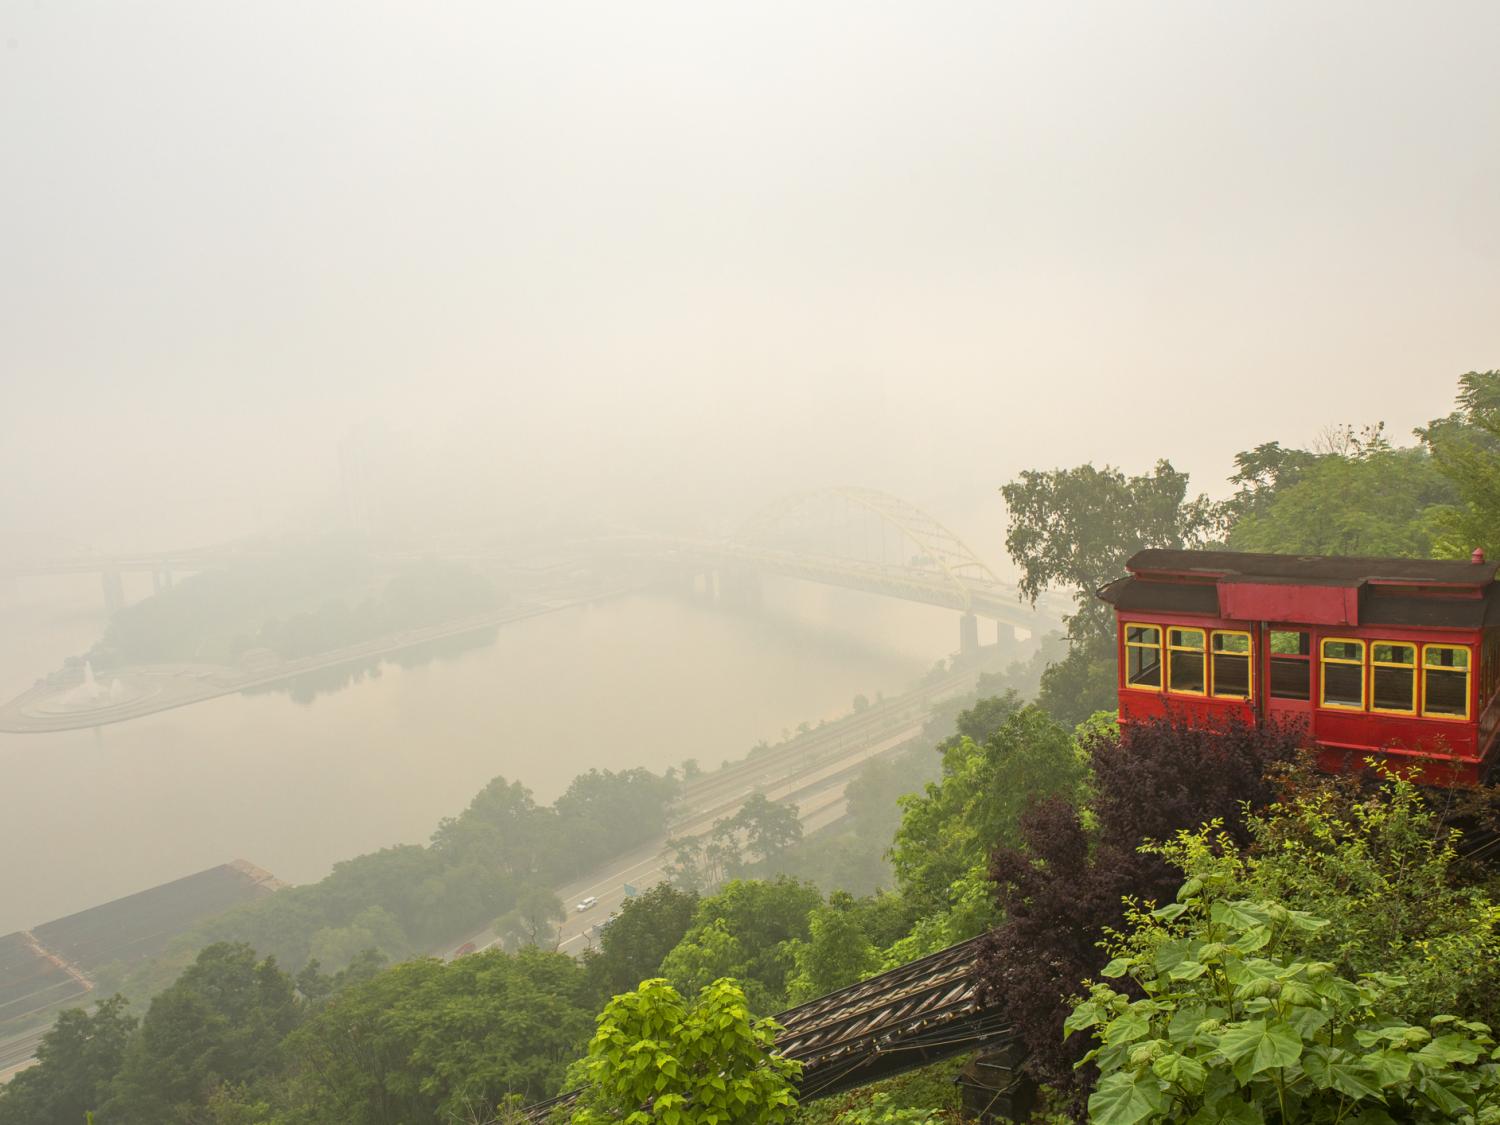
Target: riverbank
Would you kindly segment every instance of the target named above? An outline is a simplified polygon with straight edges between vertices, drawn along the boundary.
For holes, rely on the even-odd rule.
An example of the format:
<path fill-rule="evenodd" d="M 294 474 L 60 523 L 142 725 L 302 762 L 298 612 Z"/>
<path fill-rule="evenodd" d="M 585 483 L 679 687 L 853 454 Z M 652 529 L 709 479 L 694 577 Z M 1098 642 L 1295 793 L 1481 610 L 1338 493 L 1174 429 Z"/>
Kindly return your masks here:
<path fill-rule="evenodd" d="M 490 629 L 581 605 L 592 604 L 636 591 L 634 586 L 622 584 L 552 599 L 538 599 L 485 614 L 392 634 L 310 656 L 246 668 L 211 664 L 170 664 L 129 667 L 110 677 L 120 691 L 101 691 L 98 704 L 74 704 L 68 700 L 78 686 L 41 683 L 0 706 L 0 732 L 20 734 L 53 733 L 94 728 L 135 719 L 247 690 L 274 686 L 312 672 L 364 662 L 442 640 Z"/>

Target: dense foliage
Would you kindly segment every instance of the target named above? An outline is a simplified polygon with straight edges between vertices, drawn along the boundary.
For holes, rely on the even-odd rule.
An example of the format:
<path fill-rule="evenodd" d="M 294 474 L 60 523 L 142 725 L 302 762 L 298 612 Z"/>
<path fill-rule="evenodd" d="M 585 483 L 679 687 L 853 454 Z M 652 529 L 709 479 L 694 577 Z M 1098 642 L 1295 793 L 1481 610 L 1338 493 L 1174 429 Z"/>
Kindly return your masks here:
<path fill-rule="evenodd" d="M 602 1125 L 626 1120 L 634 1125 L 719 1125 L 730 1122 L 746 1125 L 777 1125 L 791 1120 L 795 1111 L 794 1083 L 801 1065 L 773 1053 L 776 1025 L 768 1019 L 753 1020 L 744 995 L 732 980 L 716 980 L 703 987 L 690 1004 L 665 980 L 653 979 L 611 1000 L 602 1012 L 586 1058 L 575 1074 L 587 1092 L 572 1120 L 579 1125 Z"/>
<path fill-rule="evenodd" d="M 1492 558 L 1500 557 L 1500 370 L 1466 373 L 1460 380 L 1457 411 L 1433 423 L 1420 434 L 1431 451 L 1435 467 L 1453 483 L 1458 498 L 1441 517 L 1442 534 L 1439 545 L 1442 554 L 1461 558 L 1476 546 L 1485 550 Z"/>
<path fill-rule="evenodd" d="M 1235 479 L 1246 492 L 1259 493 L 1245 505 L 1229 536 L 1229 546 L 1236 550 L 1304 554 L 1429 557 L 1438 545 L 1443 523 L 1459 495 L 1452 480 L 1439 470 L 1428 450 L 1421 446 L 1396 449 L 1378 433 L 1344 443 L 1344 451 L 1318 454 L 1267 447 L 1240 456 L 1240 473 Z"/>
<path fill-rule="evenodd" d="M 21 1072 L 0 1090 L 0 1125 L 44 1125 L 51 1122 L 76 1124 L 83 1121 L 85 1113 L 104 1104 L 138 1021 L 128 1013 L 125 999 L 117 995 L 102 1002 L 91 1014 L 77 1008 L 64 1011 L 40 1044 L 37 1065 Z"/>
<path fill-rule="evenodd" d="M 512 956 L 493 950 L 445 963 L 429 959 L 405 962 L 335 995 L 286 1040 L 288 1125 L 314 1125 L 333 1120 L 348 1125 L 402 1125 L 406 1122 L 468 1120 L 470 1114 L 489 1112 L 511 1092 L 533 1101 L 554 1093 L 590 1030 L 596 1001 L 582 967 L 568 955 L 529 949 Z"/>
<path fill-rule="evenodd" d="M 698 904 L 691 927 L 662 963 L 661 974 L 683 991 L 692 994 L 721 977 L 731 977 L 742 983 L 753 1009 L 765 1015 L 784 1006 L 787 978 L 795 963 L 789 942 L 806 940 L 810 934 L 810 913 L 823 902 L 821 894 L 813 886 L 783 877 L 770 881 L 734 880 Z"/>
<path fill-rule="evenodd" d="M 1038 1078 L 1062 1085 L 1071 1081 L 1075 1052 L 1063 1042 L 1062 1027 L 1071 997 L 1096 966 L 1096 944 L 1123 920 L 1122 897 L 1162 898 L 1175 888 L 1177 875 L 1161 857 L 1138 851 L 1142 839 L 1166 839 L 1185 828 L 1218 818 L 1236 840 L 1248 839 L 1244 810 L 1266 806 L 1277 794 L 1264 775 L 1269 766 L 1292 759 L 1300 746 L 1299 735 L 1275 726 L 1230 725 L 1218 730 L 1192 729 L 1161 721 L 1112 732 L 1105 727 L 1084 742 L 1093 769 L 1088 813 L 1058 796 L 1034 803 L 1021 820 L 1021 845 L 997 848 L 990 868 L 1003 921 L 989 936 L 982 959 L 982 975 L 991 994 L 1004 999 L 1031 1054 L 1029 1067 Z"/>
<path fill-rule="evenodd" d="M 250 947 L 224 943 L 208 946 L 174 984 L 152 999 L 138 1033 L 132 1036 L 112 1088 L 105 1119 L 131 1125 L 145 1125 L 191 1119 L 194 1109 L 226 1083 L 253 1083 L 270 1076 L 278 1068 L 280 1043 L 299 1021 L 299 1007 L 293 982 L 270 958 L 261 961 Z"/>
<path fill-rule="evenodd" d="M 718 819 L 707 833 L 699 836 L 675 837 L 667 841 L 667 849 L 672 857 L 667 871 L 675 884 L 691 890 L 702 890 L 743 875 L 755 864 L 774 864 L 792 847 L 801 841 L 803 830 L 797 809 L 789 803 L 774 802 L 759 792 L 750 795 L 734 815 Z"/>
<path fill-rule="evenodd" d="M 936 915 L 956 908 L 955 895 L 966 879 L 982 874 L 996 845 L 1017 842 L 1022 813 L 1031 802 L 1054 795 L 1072 804 L 1085 769 L 1070 732 L 1037 707 L 1021 707 L 1014 695 L 985 700 L 959 718 L 959 734 L 941 747 L 942 777 L 920 794 L 901 798 L 904 814 L 890 851 L 899 889 L 917 912 Z"/>
<path fill-rule="evenodd" d="M 681 940 L 692 925 L 699 902 L 697 893 L 682 891 L 667 883 L 661 883 L 636 897 L 627 900 L 618 914 L 604 929 L 597 947 L 586 951 L 584 959 L 595 994 L 607 997 L 628 991 L 641 981 L 656 975 L 665 957 Z"/>
<path fill-rule="evenodd" d="M 1488 1025 L 1438 1013 L 1414 1025 L 1395 1016 L 1387 1003 L 1389 990 L 1406 982 L 1381 971 L 1346 979 L 1331 962 L 1304 959 L 1297 947 L 1329 926 L 1326 921 L 1274 901 L 1235 898 L 1231 881 L 1198 875 L 1183 885 L 1174 902 L 1149 912 L 1137 911 L 1102 976 L 1131 978 L 1129 994 L 1100 983 L 1068 1018 L 1066 1031 L 1090 1030 L 1100 1044 L 1084 1058 L 1097 1064 L 1101 1078 L 1088 1103 L 1090 1120 L 1106 1125 L 1135 1125 L 1139 1122 L 1469 1122 L 1492 1121 L 1500 1113 L 1500 1067 L 1489 1060 L 1495 1044 Z"/>

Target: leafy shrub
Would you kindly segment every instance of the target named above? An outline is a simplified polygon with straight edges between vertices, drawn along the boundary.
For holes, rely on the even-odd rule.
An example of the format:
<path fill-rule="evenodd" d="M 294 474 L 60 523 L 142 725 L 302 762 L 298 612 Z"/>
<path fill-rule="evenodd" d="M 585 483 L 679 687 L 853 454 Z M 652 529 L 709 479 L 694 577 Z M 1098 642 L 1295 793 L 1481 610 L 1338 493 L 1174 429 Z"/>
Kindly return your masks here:
<path fill-rule="evenodd" d="M 666 980 L 654 979 L 610 1001 L 601 1015 L 586 1057 L 569 1076 L 587 1091 L 571 1120 L 578 1125 L 603 1125 L 624 1120 L 634 1125 L 691 1125 L 733 1122 L 743 1125 L 775 1125 L 792 1120 L 796 1107 L 794 1086 L 801 1064 L 773 1053 L 778 1026 L 768 1019 L 752 1020 L 743 992 L 732 980 L 720 979 L 705 987 L 690 1005 Z"/>
<path fill-rule="evenodd" d="M 1384 1005 L 1390 989 L 1404 983 L 1383 973 L 1368 973 L 1351 982 L 1329 962 L 1288 959 L 1287 950 L 1329 923 L 1272 901 L 1233 898 L 1235 878 L 1222 870 L 1183 883 L 1175 902 L 1150 912 L 1135 909 L 1103 976 L 1131 979 L 1131 996 L 1099 983 L 1066 1020 L 1066 1033 L 1089 1029 L 1099 1045 L 1083 1058 L 1096 1063 L 1102 1077 L 1089 1100 L 1089 1120 L 1106 1125 L 1135 1125 L 1139 1122 L 1487 1122 L 1500 1120 L 1500 1069 L 1490 1061 L 1495 1043 L 1487 1025 L 1438 1014 L 1421 1026 L 1395 1018 Z"/>

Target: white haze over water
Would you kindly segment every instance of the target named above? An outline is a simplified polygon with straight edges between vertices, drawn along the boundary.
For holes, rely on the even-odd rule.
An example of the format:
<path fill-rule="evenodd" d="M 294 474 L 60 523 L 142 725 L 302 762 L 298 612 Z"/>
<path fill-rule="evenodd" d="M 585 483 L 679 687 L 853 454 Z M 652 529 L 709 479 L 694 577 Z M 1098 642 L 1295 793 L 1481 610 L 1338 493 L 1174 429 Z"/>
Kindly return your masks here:
<path fill-rule="evenodd" d="M 846 482 L 889 488 L 953 520 L 995 562 L 1003 529 L 995 487 L 1026 467 L 1108 460 L 1139 471 L 1164 454 L 1219 491 L 1233 452 L 1265 440 L 1308 441 L 1325 423 L 1387 420 L 1396 436 L 1448 409 L 1458 373 L 1500 363 L 1500 87 L 1492 80 L 1500 7 L 1491 3 L 1162 4 L 368 4 L 78 3 L 2 0 L 0 31 L 0 539 L 55 550 L 167 547 L 325 518 L 335 508 L 340 438 L 374 434 L 409 504 L 440 524 L 578 509 L 617 518 L 742 511 L 789 488 Z"/>

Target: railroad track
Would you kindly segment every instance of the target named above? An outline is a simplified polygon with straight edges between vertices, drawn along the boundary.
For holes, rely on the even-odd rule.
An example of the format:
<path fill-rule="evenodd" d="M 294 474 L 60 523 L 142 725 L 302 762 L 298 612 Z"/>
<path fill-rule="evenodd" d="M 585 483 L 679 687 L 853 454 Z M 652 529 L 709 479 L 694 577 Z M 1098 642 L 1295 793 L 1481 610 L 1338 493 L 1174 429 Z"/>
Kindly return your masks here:
<path fill-rule="evenodd" d="M 37 1049 L 47 1029 L 41 1029 L 32 1033 L 0 1042 L 0 1082 L 4 1082 L 11 1076 L 11 1072 L 17 1070 L 35 1057 Z"/>

